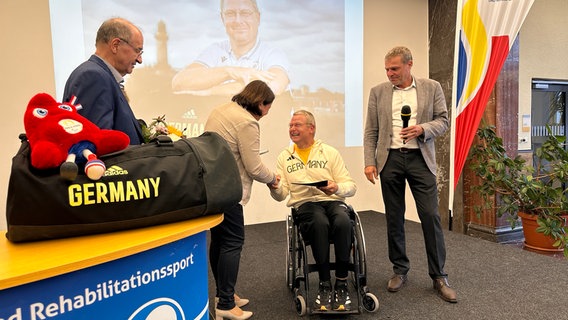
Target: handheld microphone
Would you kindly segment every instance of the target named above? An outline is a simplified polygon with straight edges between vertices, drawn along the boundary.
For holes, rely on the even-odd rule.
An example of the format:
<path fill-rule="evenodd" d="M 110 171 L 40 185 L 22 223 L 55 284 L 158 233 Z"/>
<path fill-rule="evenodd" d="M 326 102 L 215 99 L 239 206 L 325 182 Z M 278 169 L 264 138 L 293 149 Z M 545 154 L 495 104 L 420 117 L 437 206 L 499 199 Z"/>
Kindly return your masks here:
<path fill-rule="evenodd" d="M 411 116 L 411 110 L 410 106 L 406 105 L 404 105 L 401 109 L 401 118 L 403 122 L 403 128 L 407 128 L 408 126 L 409 120 Z M 407 140 L 403 140 L 403 144 L 405 144 Z"/>
<path fill-rule="evenodd" d="M 404 105 L 401 109 L 401 118 L 403 122 L 403 128 L 407 128 L 408 126 L 409 120 L 411 116 L 411 110 L 410 106 L 406 105 Z"/>

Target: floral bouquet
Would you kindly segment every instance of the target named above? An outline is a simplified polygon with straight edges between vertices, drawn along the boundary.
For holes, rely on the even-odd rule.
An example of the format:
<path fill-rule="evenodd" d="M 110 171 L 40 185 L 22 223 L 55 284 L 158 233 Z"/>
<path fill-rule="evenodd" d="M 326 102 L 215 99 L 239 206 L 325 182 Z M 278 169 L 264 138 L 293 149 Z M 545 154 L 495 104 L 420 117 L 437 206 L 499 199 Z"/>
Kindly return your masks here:
<path fill-rule="evenodd" d="M 182 138 L 187 138 L 182 131 L 172 126 L 168 125 L 165 119 L 165 115 L 161 115 L 156 118 L 153 118 L 151 123 L 148 126 L 145 121 L 140 119 L 139 122 L 140 123 L 144 140 L 144 143 L 148 143 L 156 138 L 161 135 L 165 135 L 170 137 L 172 141 L 176 141 Z"/>

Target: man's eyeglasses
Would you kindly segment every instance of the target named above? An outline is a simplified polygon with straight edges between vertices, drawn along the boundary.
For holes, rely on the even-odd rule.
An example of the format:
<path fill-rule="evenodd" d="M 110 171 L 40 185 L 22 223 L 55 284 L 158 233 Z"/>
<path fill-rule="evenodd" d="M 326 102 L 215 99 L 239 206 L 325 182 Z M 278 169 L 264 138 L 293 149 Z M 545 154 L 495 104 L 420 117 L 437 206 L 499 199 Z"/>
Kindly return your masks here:
<path fill-rule="evenodd" d="M 238 10 L 240 11 L 232 10 L 227 10 L 222 12 L 223 17 L 228 20 L 234 20 L 238 14 L 241 18 L 246 19 L 250 18 L 255 12 L 256 11 L 250 10 Z"/>
<path fill-rule="evenodd" d="M 125 43 L 133 49 L 138 55 L 142 55 L 143 53 L 143 48 L 137 48 L 135 47 L 126 40 L 122 38 L 117 38 L 120 40 Z"/>
<path fill-rule="evenodd" d="M 309 123 L 290 123 L 289 126 L 289 128 L 299 128 L 305 126 L 313 126 L 313 124 Z"/>

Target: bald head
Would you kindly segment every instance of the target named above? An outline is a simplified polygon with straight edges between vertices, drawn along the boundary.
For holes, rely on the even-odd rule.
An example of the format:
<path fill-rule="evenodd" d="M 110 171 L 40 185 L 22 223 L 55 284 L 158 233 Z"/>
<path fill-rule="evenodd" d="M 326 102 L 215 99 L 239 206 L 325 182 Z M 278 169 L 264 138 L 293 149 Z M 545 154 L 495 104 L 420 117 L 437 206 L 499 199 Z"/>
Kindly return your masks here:
<path fill-rule="evenodd" d="M 104 59 L 107 63 L 111 65 L 123 76 L 132 72 L 136 64 L 142 63 L 143 43 L 143 35 L 140 29 L 128 20 L 121 18 L 112 18 L 104 22 L 99 28 L 96 39 L 96 55 Z"/>
<path fill-rule="evenodd" d="M 141 34 L 141 30 L 128 20 L 121 18 L 112 18 L 107 20 L 99 27 L 96 38 L 96 45 L 102 44 L 106 44 L 115 38 L 120 38 L 129 41 L 132 39 L 134 34 Z"/>

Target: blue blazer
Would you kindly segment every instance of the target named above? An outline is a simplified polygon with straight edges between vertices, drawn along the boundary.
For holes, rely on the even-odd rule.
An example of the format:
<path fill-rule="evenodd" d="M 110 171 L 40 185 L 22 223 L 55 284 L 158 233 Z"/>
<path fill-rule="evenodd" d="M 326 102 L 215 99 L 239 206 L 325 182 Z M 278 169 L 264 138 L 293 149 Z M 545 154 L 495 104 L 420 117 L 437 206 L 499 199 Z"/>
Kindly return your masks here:
<path fill-rule="evenodd" d="M 101 58 L 92 55 L 89 59 L 80 65 L 71 73 L 65 85 L 63 101 L 70 101 L 71 97 L 76 95 L 78 103 L 82 105 L 82 109 L 78 111 L 81 115 L 85 117 L 102 129 L 112 129 L 121 131 L 125 133 L 129 136 L 131 145 L 135 145 L 143 143 L 143 138 L 140 125 L 111 71 Z"/>

